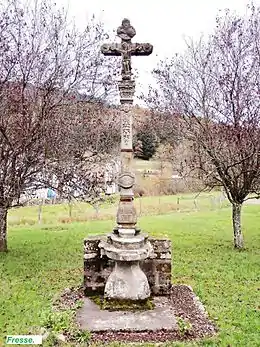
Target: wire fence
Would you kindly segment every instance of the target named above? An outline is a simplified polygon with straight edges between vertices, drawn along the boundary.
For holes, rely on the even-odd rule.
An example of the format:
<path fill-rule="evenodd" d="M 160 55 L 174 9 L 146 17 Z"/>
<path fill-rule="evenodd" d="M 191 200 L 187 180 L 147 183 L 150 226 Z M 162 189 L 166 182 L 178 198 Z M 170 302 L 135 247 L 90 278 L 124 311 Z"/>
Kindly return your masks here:
<path fill-rule="evenodd" d="M 119 198 L 118 194 L 104 197 L 103 201 L 98 201 L 91 205 L 89 203 L 74 201 L 60 203 L 56 203 L 47 199 L 42 199 L 34 202 L 34 206 L 27 206 L 10 210 L 8 219 L 9 225 L 16 225 L 53 224 L 77 222 L 83 222 L 95 220 L 115 220 Z M 138 217 L 154 215 L 189 212 L 197 212 L 202 211 L 217 210 L 229 207 L 230 205 L 225 195 L 221 192 L 212 192 L 214 193 L 191 194 L 173 195 L 153 196 L 138 197 L 134 201 Z"/>

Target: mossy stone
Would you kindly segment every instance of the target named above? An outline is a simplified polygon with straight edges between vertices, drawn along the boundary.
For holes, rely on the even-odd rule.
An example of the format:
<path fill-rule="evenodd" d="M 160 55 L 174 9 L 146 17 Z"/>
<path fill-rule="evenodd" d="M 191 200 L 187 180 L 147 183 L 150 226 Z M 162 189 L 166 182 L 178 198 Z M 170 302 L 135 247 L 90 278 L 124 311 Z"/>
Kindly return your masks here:
<path fill-rule="evenodd" d="M 121 300 L 104 298 L 103 296 L 91 296 L 90 298 L 93 302 L 99 306 L 101 310 L 116 311 L 135 311 L 146 310 L 150 310 L 154 309 L 155 306 L 153 302 L 152 298 L 150 298 L 143 300 L 135 300 L 137 301 L 129 300 Z"/>

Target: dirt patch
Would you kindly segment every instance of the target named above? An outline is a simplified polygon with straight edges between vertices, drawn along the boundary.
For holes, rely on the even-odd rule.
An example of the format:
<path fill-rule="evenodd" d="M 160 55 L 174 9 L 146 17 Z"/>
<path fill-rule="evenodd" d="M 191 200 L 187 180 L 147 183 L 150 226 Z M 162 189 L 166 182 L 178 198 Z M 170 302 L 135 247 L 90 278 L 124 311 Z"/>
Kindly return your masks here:
<path fill-rule="evenodd" d="M 78 287 L 76 287 L 68 288 L 64 289 L 63 293 L 56 296 L 53 300 L 53 307 L 55 311 L 61 311 L 65 310 L 74 309 L 79 301 L 83 300 L 84 296 L 84 291 L 82 286 Z"/>

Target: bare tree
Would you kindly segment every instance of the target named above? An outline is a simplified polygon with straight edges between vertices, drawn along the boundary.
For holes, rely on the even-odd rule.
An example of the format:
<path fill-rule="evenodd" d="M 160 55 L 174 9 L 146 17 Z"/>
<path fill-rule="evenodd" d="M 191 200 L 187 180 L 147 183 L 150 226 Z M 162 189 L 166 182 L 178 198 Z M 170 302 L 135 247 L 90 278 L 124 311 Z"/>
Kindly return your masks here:
<path fill-rule="evenodd" d="M 96 99 L 105 98 L 111 91 L 111 82 L 115 73 L 115 66 L 110 66 L 105 63 L 99 52 L 100 42 L 107 37 L 102 24 L 90 21 L 83 31 L 79 32 L 74 24 L 69 21 L 65 12 L 56 8 L 52 3 L 40 0 L 25 6 L 17 0 L 8 0 L 5 6 L 0 4 L 0 251 L 7 251 L 6 225 L 8 209 L 18 202 L 22 193 L 39 185 L 41 180 L 52 176 L 51 171 L 63 170 L 62 160 L 68 159 L 68 167 L 83 167 L 82 151 L 86 151 L 87 147 L 93 149 L 94 144 L 93 138 L 100 135 L 101 123 L 97 126 L 85 123 L 80 127 L 79 117 L 73 120 L 80 101 L 84 92 L 84 102 Z M 97 176 L 91 175 L 84 181 L 89 188 L 94 185 Z M 77 137 L 76 129 L 82 129 L 82 137 Z M 101 148 L 100 143 L 96 141 L 96 151 Z"/>
<path fill-rule="evenodd" d="M 69 115 L 62 118 L 63 123 L 61 127 L 56 127 L 52 129 L 52 136 L 53 142 L 50 147 L 52 152 L 49 155 L 51 160 L 46 160 L 43 172 L 38 180 L 53 188 L 62 197 L 69 200 L 73 198 L 77 198 L 91 203 L 93 199 L 98 198 L 100 194 L 105 188 L 104 176 L 106 163 L 111 161 L 112 156 L 119 152 L 120 132 L 120 118 L 117 110 L 97 103 L 90 104 L 89 102 L 79 101 L 71 105 Z"/>
<path fill-rule="evenodd" d="M 223 186 L 227 196 L 232 205 L 232 213 L 234 237 L 234 247 L 240 249 L 244 247 L 243 235 L 241 228 L 241 208 L 244 201 L 249 198 L 250 193 L 254 193 L 259 198 L 260 162 L 260 62 L 260 8 L 250 5 L 245 16 L 240 17 L 228 11 L 221 17 L 217 17 L 215 33 L 207 39 L 201 39 L 198 43 L 188 42 L 185 55 L 177 55 L 170 60 L 162 62 L 154 72 L 158 82 L 159 90 L 156 94 L 164 110 L 181 115 L 181 124 L 183 136 L 192 143 L 192 160 L 194 169 L 199 170 L 201 177 L 210 187 Z M 154 97 L 150 94 L 150 100 L 156 101 Z"/>

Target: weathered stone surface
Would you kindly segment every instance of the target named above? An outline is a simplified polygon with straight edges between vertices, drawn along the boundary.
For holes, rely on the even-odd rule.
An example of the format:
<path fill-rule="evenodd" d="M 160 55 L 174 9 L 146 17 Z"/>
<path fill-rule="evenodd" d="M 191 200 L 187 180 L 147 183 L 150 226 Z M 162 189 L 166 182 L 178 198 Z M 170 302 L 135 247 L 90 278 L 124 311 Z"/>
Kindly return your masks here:
<path fill-rule="evenodd" d="M 150 297 L 150 290 L 147 278 L 143 271 L 141 269 L 138 261 L 128 262 L 120 261 L 116 262 L 112 272 L 109 276 L 105 286 L 104 296 L 113 299 L 118 299 L 122 300 L 126 299 L 133 300 L 143 300 Z"/>
<path fill-rule="evenodd" d="M 124 299 L 133 300 L 143 300 L 150 297 L 150 290 L 148 281 L 146 276 L 140 267 L 139 262 L 141 260 L 147 259 L 152 252 L 152 248 L 147 236 L 140 233 L 136 233 L 134 228 L 124 228 L 118 227 L 117 232 L 108 236 L 106 241 L 101 241 L 99 245 L 101 252 L 101 257 L 104 253 L 109 259 L 115 260 L 115 264 L 112 272 L 108 278 L 105 287 L 105 296 L 112 299 L 126 300 Z"/>
<path fill-rule="evenodd" d="M 84 254 L 87 254 L 92 253 L 93 255 L 95 252 L 98 257 L 100 251 L 98 246 L 100 241 L 100 240 L 105 239 L 107 238 L 103 236 L 105 235 L 97 235 L 95 236 L 89 236 L 89 237 L 84 239 Z"/>
<path fill-rule="evenodd" d="M 116 235 L 118 235 L 122 238 L 132 238 L 133 242 L 134 240 L 136 235 L 136 231 L 135 228 L 126 228 L 122 226 L 120 228 L 119 226 L 117 230 L 118 234 Z"/>
<path fill-rule="evenodd" d="M 166 295 L 170 293 L 171 283 L 171 267 L 172 263 L 171 256 L 171 241 L 167 239 L 160 239 L 148 238 L 153 248 L 153 254 L 147 259 L 140 262 L 140 266 L 146 275 L 150 286 L 151 293 L 154 295 Z M 101 258 L 101 251 L 98 246 L 101 239 L 100 237 L 92 238 L 84 240 L 84 286 L 86 295 L 94 295 L 98 293 L 104 294 L 105 284 L 114 267 L 115 262 L 103 254 Z M 93 258 L 85 258 L 85 255 L 93 255 Z M 105 241 L 104 237 L 101 238 Z"/>
<path fill-rule="evenodd" d="M 134 250 L 127 250 L 115 248 L 112 244 L 111 246 L 107 247 L 106 250 L 106 254 L 108 257 L 109 258 L 116 261 L 130 261 L 128 262 L 139 260 L 137 261 L 146 259 L 148 254 L 149 254 L 149 250 L 147 248 L 143 248 Z"/>
<path fill-rule="evenodd" d="M 135 30 L 128 19 L 124 19 L 121 26 L 117 30 L 118 35 L 121 39 L 121 43 L 106 43 L 102 45 L 101 50 L 102 53 L 107 56 L 122 56 L 122 67 L 121 72 L 122 80 L 119 84 L 120 96 L 120 100 L 121 104 L 132 104 L 135 87 L 135 83 L 132 79 L 132 71 L 131 56 L 147 56 L 151 54 L 153 50 L 153 46 L 148 43 L 131 43 L 131 39 L 135 34 Z"/>
<path fill-rule="evenodd" d="M 125 172 L 121 174 L 118 179 L 118 185 L 121 187 L 126 189 L 129 188 L 133 187 L 133 186 L 135 182 L 135 177 L 132 173 L 128 172 Z"/>
<path fill-rule="evenodd" d="M 126 150 L 128 151 L 121 149 L 121 165 L 122 171 L 127 171 L 132 170 L 132 159 L 133 155 L 132 151 Z M 124 195 L 129 196 L 133 196 L 133 189 L 129 189 L 127 190 L 128 191 L 124 190 Z"/>
<path fill-rule="evenodd" d="M 120 95 L 120 100 L 121 104 L 125 105 L 126 104 L 133 104 L 133 98 L 135 90 L 135 82 L 131 80 L 123 80 L 125 81 L 120 81 L 118 84 Z"/>
<path fill-rule="evenodd" d="M 106 43 L 101 46 L 101 51 L 104 55 L 109 56 L 122 56 L 125 61 L 127 57 L 126 55 L 127 53 L 131 55 L 132 56 L 146 56 L 150 55 L 153 51 L 153 47 L 151 44 L 147 43 L 133 43 L 129 42 L 129 43 L 122 42 L 120 43 Z M 123 70 L 125 73 L 127 69 Z"/>
<path fill-rule="evenodd" d="M 137 222 L 137 215 L 135 207 L 133 201 L 124 201 L 120 200 L 118 208 L 117 217 L 117 224 L 120 225 L 126 225 L 135 226 L 135 225 Z"/>
<path fill-rule="evenodd" d="M 124 19 L 121 26 L 117 30 L 118 35 L 121 39 L 121 43 L 103 44 L 101 48 L 102 53 L 107 56 L 122 56 L 122 68 L 121 73 L 123 81 L 131 81 L 132 72 L 131 59 L 131 55 L 140 56 L 147 56 L 151 54 L 153 50 L 153 46 L 148 43 L 131 43 L 131 39 L 135 34 L 135 30 L 128 19 Z"/>
<path fill-rule="evenodd" d="M 141 246 L 139 241 L 138 243 L 133 241 L 127 244 L 124 241 L 128 239 L 122 238 L 121 237 L 122 243 L 120 241 L 120 237 L 117 237 L 116 243 L 114 243 L 110 235 L 109 242 L 101 241 L 99 245 L 103 254 L 107 255 L 107 257 L 113 260 L 118 261 L 137 261 L 146 259 L 150 255 L 151 251 L 151 247 L 150 243 L 146 241 L 146 243 Z M 140 240 L 142 236 L 139 235 L 135 237 Z M 140 245 L 138 248 L 138 244 Z M 136 245 L 136 247 L 132 246 Z"/>
<path fill-rule="evenodd" d="M 130 23 L 129 19 L 125 18 L 124 18 L 121 25 L 118 27 L 117 31 L 117 35 L 121 38 L 123 42 L 131 42 L 131 40 L 136 34 L 136 32 L 134 28 Z"/>
<path fill-rule="evenodd" d="M 121 80 L 118 85 L 120 94 L 120 102 L 122 106 L 121 123 L 121 172 L 118 182 L 120 188 L 120 200 L 117 213 L 117 234 L 115 237 L 109 236 L 107 240 L 99 243 L 100 252 L 99 257 L 94 249 L 88 246 L 84 256 L 85 262 L 92 261 L 94 272 L 96 271 L 95 267 L 93 263 L 94 258 L 98 264 L 100 258 L 104 255 L 115 262 L 113 270 L 110 267 L 110 274 L 106 284 L 105 293 L 107 297 L 133 300 L 144 299 L 150 295 L 150 291 L 148 281 L 145 274 L 140 268 L 139 261 L 145 259 L 150 256 L 151 247 L 147 239 L 140 239 L 135 230 L 137 219 L 136 210 L 133 201 L 133 188 L 135 181 L 135 177 L 131 172 L 131 165 L 133 148 L 132 141 L 132 114 L 130 106 L 133 104 L 133 98 L 135 90 L 135 82 L 132 78 L 131 56 L 134 55 L 138 56 L 142 55 L 147 56 L 151 54 L 153 50 L 153 46 L 147 43 L 131 43 L 131 39 L 135 36 L 136 32 L 129 20 L 125 18 L 117 30 L 117 34 L 121 39 L 121 43 L 103 44 L 100 51 L 107 56 L 122 56 Z M 86 267 L 85 275 L 85 279 L 89 278 L 93 279 L 91 286 L 97 281 L 95 272 L 91 275 L 90 267 Z M 120 238 L 125 238 L 125 242 L 120 242 Z M 126 152 L 131 154 L 126 156 Z"/>
<path fill-rule="evenodd" d="M 132 137 L 133 139 L 132 132 L 132 116 L 131 112 L 123 112 L 125 113 L 121 115 L 121 149 L 128 150 L 132 150 Z M 125 181 L 129 181 L 129 177 L 124 177 L 126 178 L 124 180 L 121 178 L 124 176 L 122 176 L 120 177 L 119 178 L 119 184 L 120 186 L 120 181 L 122 181 L 122 183 Z M 133 186 L 134 182 L 130 185 L 129 188 Z M 134 181 L 134 177 L 133 177 L 133 181 Z M 131 176 L 134 176 L 132 175 L 131 173 Z"/>
<path fill-rule="evenodd" d="M 171 260 L 151 259 L 147 259 L 140 263 L 142 269 L 146 273 L 151 290 L 151 292 L 155 295 L 165 295 L 169 294 L 171 287 Z M 162 270 L 162 266 L 165 266 L 165 270 L 163 272 Z"/>
<path fill-rule="evenodd" d="M 99 236 L 97 237 L 90 237 L 84 240 L 84 290 L 86 295 L 90 295 L 103 294 L 104 290 L 104 285 L 115 263 L 109 259 L 104 255 L 101 259 L 100 249 L 98 246 L 101 240 L 106 238 L 103 236 Z"/>
<path fill-rule="evenodd" d="M 168 239 L 159 239 L 151 238 L 151 240 L 155 255 L 156 255 L 156 257 L 160 259 L 165 258 L 165 254 L 171 253 L 171 241 Z"/>
<path fill-rule="evenodd" d="M 149 345 L 158 346 L 165 342 L 168 346 L 169 341 L 179 341 L 181 342 L 195 340 L 194 343 L 199 345 L 199 340 L 203 338 L 208 338 L 214 335 L 218 330 L 215 324 L 210 321 L 206 311 L 199 299 L 190 287 L 185 285 L 173 285 L 169 296 L 154 297 L 153 302 L 155 306 L 153 310 L 129 312 L 118 310 L 112 311 L 101 309 L 97 306 L 88 298 L 85 299 L 82 307 L 78 312 L 76 318 L 82 330 L 86 329 L 91 331 L 91 342 L 103 345 L 116 342 L 120 343 L 148 343 Z"/>
<path fill-rule="evenodd" d="M 83 307 L 78 311 L 77 320 L 79 322 L 81 329 L 86 329 L 93 332 L 96 331 L 122 331 L 127 330 L 136 331 L 155 330 L 166 329 L 171 330 L 178 329 L 176 318 L 173 311 L 169 306 L 169 301 L 166 297 L 165 299 L 154 298 L 155 308 L 151 310 L 133 312 L 123 311 L 119 312 L 115 311 L 114 312 L 102 310 L 94 303 L 89 299 L 85 297 Z"/>
<path fill-rule="evenodd" d="M 130 235 L 130 237 L 128 234 L 124 234 L 129 237 L 120 237 L 119 235 L 115 234 L 111 234 L 107 237 L 111 240 L 111 242 L 115 247 L 120 248 L 127 250 L 127 249 L 130 250 L 138 249 L 142 247 L 144 247 L 147 242 L 147 236 L 142 234 L 132 236 L 132 232 Z M 133 229 L 133 232 L 135 232 L 135 229 Z"/>

